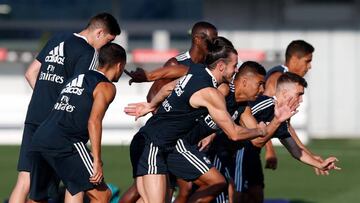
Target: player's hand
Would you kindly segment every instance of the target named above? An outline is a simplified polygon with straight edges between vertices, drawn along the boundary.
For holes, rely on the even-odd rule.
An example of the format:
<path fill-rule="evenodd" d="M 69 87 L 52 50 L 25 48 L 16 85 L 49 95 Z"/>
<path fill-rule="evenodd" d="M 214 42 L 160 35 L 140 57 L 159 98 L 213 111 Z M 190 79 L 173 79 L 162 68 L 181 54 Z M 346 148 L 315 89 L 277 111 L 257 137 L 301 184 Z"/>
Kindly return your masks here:
<path fill-rule="evenodd" d="M 313 167 L 316 174 L 317 175 L 329 175 L 329 171 L 327 170 L 322 170 L 318 168 L 314 167 Z M 321 163 L 325 161 L 323 160 L 322 157 L 315 155 L 312 156 Z"/>
<path fill-rule="evenodd" d="M 94 161 L 93 166 L 93 174 L 94 175 L 90 176 L 89 181 L 94 184 L 97 185 L 99 185 L 103 180 L 103 175 L 102 162 L 101 160 L 99 161 Z"/>
<path fill-rule="evenodd" d="M 137 67 L 135 71 L 129 71 L 131 72 L 124 70 L 124 71 L 127 75 L 131 77 L 131 79 L 129 80 L 129 84 L 130 86 L 133 82 L 137 83 L 144 82 L 148 82 L 147 74 L 145 70 L 139 67 Z"/>
<path fill-rule="evenodd" d="M 289 98 L 288 101 L 280 106 L 279 106 L 277 101 L 275 99 L 275 107 L 274 112 L 275 116 L 279 122 L 282 122 L 288 119 L 294 115 L 299 111 L 297 109 L 300 105 L 299 100 L 295 98 Z"/>
<path fill-rule="evenodd" d="M 270 169 L 275 170 L 277 168 L 277 164 L 278 162 L 277 158 L 275 154 L 271 154 L 267 153 L 265 155 L 266 164 L 265 162 L 265 167 L 266 169 Z"/>
<path fill-rule="evenodd" d="M 260 121 L 257 125 L 257 128 L 260 132 L 260 137 L 264 137 L 267 133 L 266 125 L 267 126 L 262 120 L 261 123 Z"/>
<path fill-rule="evenodd" d="M 320 169 L 324 171 L 335 170 L 341 170 L 341 168 L 336 166 L 336 164 L 335 163 L 339 160 L 335 157 L 330 157 L 328 158 L 321 163 L 321 165 Z"/>
<path fill-rule="evenodd" d="M 212 134 L 206 137 L 199 141 L 198 145 L 199 149 L 199 151 L 208 150 L 216 135 L 215 133 Z"/>
<path fill-rule="evenodd" d="M 152 107 L 151 107 L 150 103 L 145 102 L 142 102 L 138 103 L 133 103 L 127 104 L 129 105 L 124 108 L 124 112 L 128 115 L 133 116 L 135 116 L 135 121 L 139 118 L 146 115 L 150 112 L 154 111 L 156 109 Z"/>

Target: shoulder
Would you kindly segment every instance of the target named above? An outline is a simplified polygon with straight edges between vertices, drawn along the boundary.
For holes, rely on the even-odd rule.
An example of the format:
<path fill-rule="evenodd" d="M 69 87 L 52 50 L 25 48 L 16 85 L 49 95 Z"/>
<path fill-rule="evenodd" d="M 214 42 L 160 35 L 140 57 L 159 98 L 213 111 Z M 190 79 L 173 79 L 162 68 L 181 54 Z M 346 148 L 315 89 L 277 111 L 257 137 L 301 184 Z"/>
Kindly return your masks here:
<path fill-rule="evenodd" d="M 191 58 L 190 57 L 188 50 L 187 52 L 184 52 L 176 56 L 175 58 L 179 63 L 179 61 L 183 61 Z"/>
<path fill-rule="evenodd" d="M 269 96 L 262 95 L 257 98 L 256 101 L 252 102 L 249 103 L 251 108 L 252 114 L 254 115 L 264 110 L 270 110 L 274 108 L 274 99 L 271 97 L 267 97 Z"/>

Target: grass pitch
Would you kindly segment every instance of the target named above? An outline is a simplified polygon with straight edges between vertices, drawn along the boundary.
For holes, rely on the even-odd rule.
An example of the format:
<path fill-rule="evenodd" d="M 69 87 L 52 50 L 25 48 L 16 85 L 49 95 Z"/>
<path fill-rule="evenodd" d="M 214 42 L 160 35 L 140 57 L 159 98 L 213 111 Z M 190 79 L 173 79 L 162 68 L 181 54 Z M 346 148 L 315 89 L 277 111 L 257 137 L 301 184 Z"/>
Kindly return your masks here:
<path fill-rule="evenodd" d="M 276 147 L 278 158 L 278 169 L 274 171 L 270 170 L 265 170 L 265 195 L 266 199 L 285 199 L 289 200 L 293 203 L 336 203 L 340 202 L 345 203 L 360 202 L 360 140 L 314 140 L 309 144 L 309 148 L 314 152 L 325 157 L 333 155 L 339 158 L 338 165 L 343 169 L 340 171 L 332 171 L 329 176 L 316 176 L 312 168 L 303 164 L 292 158 L 285 148 L 281 147 Z M 107 182 L 117 185 L 123 193 L 132 182 L 131 167 L 128 146 L 105 146 L 102 151 L 103 155 L 105 177 Z M 15 183 L 17 174 L 16 167 L 19 150 L 19 146 L 0 146 L 0 203 L 8 197 Z"/>

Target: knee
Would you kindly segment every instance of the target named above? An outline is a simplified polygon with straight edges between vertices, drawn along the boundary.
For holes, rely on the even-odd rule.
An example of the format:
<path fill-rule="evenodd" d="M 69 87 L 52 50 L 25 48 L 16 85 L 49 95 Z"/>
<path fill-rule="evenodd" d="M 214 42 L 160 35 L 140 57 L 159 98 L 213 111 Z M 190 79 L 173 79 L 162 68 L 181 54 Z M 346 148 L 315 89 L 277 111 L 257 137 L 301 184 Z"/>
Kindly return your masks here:
<path fill-rule="evenodd" d="M 108 189 L 104 190 L 106 191 L 101 192 L 101 195 L 99 195 L 95 198 L 98 199 L 94 202 L 102 203 L 106 203 L 110 202 L 111 196 L 112 195 L 110 190 Z"/>

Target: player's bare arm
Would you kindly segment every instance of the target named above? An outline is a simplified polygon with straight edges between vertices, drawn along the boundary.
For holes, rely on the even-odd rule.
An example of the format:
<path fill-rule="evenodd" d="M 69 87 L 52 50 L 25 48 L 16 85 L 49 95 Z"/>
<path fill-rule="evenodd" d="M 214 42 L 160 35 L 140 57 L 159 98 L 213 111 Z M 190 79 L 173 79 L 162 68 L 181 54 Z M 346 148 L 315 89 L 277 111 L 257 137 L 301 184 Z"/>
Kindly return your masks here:
<path fill-rule="evenodd" d="M 89 140 L 90 138 L 92 152 L 94 160 L 93 161 L 93 165 L 94 173 L 92 177 L 90 177 L 90 182 L 97 184 L 101 182 L 103 178 L 102 164 L 101 155 L 101 148 L 102 126 L 102 121 L 104 117 L 106 111 L 109 105 L 114 99 L 116 93 L 116 89 L 114 85 L 110 83 L 104 83 L 102 82 L 97 85 L 93 93 L 93 99 L 94 99 L 92 108 L 88 122 Z"/>
<path fill-rule="evenodd" d="M 218 126 L 228 135 L 229 139 L 236 141 L 252 139 L 261 136 L 265 135 L 265 130 L 262 128 L 258 128 L 250 129 L 239 126 L 234 123 L 226 109 L 225 101 L 224 97 L 217 89 L 208 87 L 200 90 L 193 94 L 190 98 L 190 105 L 195 108 L 206 107 L 208 110 L 210 115 Z"/>
<path fill-rule="evenodd" d="M 131 103 L 127 105 L 124 109 L 124 112 L 129 115 L 131 116 L 135 116 L 135 120 L 136 120 L 140 117 L 144 116 L 151 112 L 155 111 L 160 104 L 160 103 L 164 101 L 167 96 L 171 93 L 175 86 L 177 82 L 177 80 L 176 80 L 167 84 L 160 89 L 160 90 L 150 102 Z"/>
<path fill-rule="evenodd" d="M 300 148 L 305 151 L 319 161 L 324 161 L 321 156 L 315 154 L 310 151 L 302 142 L 299 138 L 295 130 L 292 126 L 290 122 L 288 124 L 288 129 L 291 136 Z M 328 171 L 319 170 L 318 168 L 314 167 L 315 173 L 318 175 L 328 175 Z"/>
<path fill-rule="evenodd" d="M 290 138 L 281 139 L 281 143 L 284 145 L 294 158 L 304 163 L 317 168 L 321 170 L 327 171 L 330 170 L 341 170 L 341 168 L 337 167 L 335 163 L 339 160 L 335 157 L 330 157 L 324 160 L 325 161 L 320 161 L 316 159 L 310 154 L 305 151 L 298 146 L 296 142 L 291 138 L 293 137 L 288 137 Z"/>
<path fill-rule="evenodd" d="M 33 89 L 35 85 L 37 78 L 38 75 L 40 70 L 41 64 L 38 60 L 35 59 L 29 66 L 26 71 L 25 73 L 25 77 L 31 88 Z"/>

